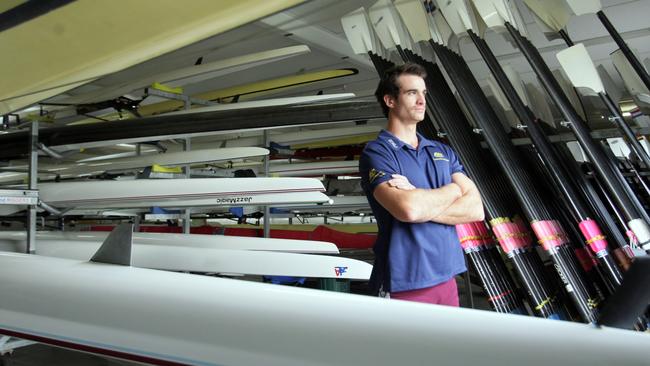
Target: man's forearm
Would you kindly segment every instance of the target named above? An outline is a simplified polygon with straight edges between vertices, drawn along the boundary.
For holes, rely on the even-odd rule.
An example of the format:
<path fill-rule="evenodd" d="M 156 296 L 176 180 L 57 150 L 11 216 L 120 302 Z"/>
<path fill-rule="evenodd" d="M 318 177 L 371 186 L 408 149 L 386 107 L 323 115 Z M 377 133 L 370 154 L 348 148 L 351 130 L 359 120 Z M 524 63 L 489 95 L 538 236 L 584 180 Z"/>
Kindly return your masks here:
<path fill-rule="evenodd" d="M 433 217 L 431 221 L 449 225 L 453 225 L 484 220 L 484 214 L 482 201 L 479 193 L 475 190 L 467 192 L 461 197 L 455 201 L 438 215 Z"/>
<path fill-rule="evenodd" d="M 415 189 L 407 191 L 407 202 L 405 202 L 405 212 L 406 216 L 404 221 L 411 222 L 424 222 L 431 221 L 452 207 L 462 194 L 459 186 L 452 183 L 436 189 Z"/>

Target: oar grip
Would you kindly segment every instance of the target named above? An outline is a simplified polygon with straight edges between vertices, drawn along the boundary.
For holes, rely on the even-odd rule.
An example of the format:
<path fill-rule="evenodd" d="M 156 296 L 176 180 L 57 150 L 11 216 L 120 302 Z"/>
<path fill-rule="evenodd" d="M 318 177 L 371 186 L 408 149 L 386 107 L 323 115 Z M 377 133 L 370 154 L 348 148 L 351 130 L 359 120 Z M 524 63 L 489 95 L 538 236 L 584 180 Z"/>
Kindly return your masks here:
<path fill-rule="evenodd" d="M 582 233 L 592 251 L 597 254 L 602 251 L 607 251 L 607 242 L 605 237 L 600 229 L 598 225 L 593 219 L 587 219 L 580 222 L 579 225 L 580 230 Z"/>
<path fill-rule="evenodd" d="M 505 253 L 510 253 L 515 250 L 525 248 L 531 246 L 531 242 L 530 237 L 527 231 L 523 230 L 521 226 L 516 223 L 510 222 L 503 222 L 492 225 L 492 229 L 501 247 Z"/>
<path fill-rule="evenodd" d="M 650 230 L 646 222 L 642 218 L 638 218 L 628 222 L 629 227 L 634 234 L 639 244 L 646 252 L 650 252 Z"/>
<path fill-rule="evenodd" d="M 568 243 L 568 239 L 566 234 L 560 224 L 555 220 L 542 220 L 531 223 L 531 227 L 538 239 L 538 241 L 546 251 L 553 251 L 557 247 Z"/>

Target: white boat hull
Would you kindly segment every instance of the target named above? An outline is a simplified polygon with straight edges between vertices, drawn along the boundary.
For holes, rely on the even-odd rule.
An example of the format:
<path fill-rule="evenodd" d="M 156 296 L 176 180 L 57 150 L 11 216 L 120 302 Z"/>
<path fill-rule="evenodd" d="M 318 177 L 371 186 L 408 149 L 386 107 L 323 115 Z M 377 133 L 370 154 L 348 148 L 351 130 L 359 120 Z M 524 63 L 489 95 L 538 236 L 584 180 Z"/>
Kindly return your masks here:
<path fill-rule="evenodd" d="M 293 253 L 330 254 L 340 254 L 335 244 L 321 241 L 265 238 L 194 234 L 146 233 L 135 232 L 133 236 L 133 245 L 138 246 L 154 245 L 159 246 L 173 246 L 183 248 L 194 248 L 240 250 L 250 250 L 273 251 Z M 81 231 L 83 232 L 37 232 L 36 236 L 37 246 L 50 246 L 65 245 L 72 242 L 85 244 L 96 248 L 105 240 L 109 233 L 105 232 Z M 26 233 L 22 231 L 0 231 L 0 250 L 20 252 L 25 252 Z"/>
<path fill-rule="evenodd" d="M 269 176 L 280 177 L 317 176 L 327 175 L 352 174 L 358 174 L 359 170 L 358 161 L 354 160 L 350 161 L 338 161 L 320 162 L 304 163 L 274 164 L 269 166 Z"/>
<path fill-rule="evenodd" d="M 156 82 L 162 83 L 169 86 L 184 86 L 198 81 L 202 81 L 259 66 L 291 57 L 310 52 L 309 47 L 302 45 L 294 46 L 258 52 L 193 66 L 149 76 L 123 84 L 102 88 L 97 91 L 73 96 L 57 100 L 62 103 L 75 104 L 99 102 L 118 97 L 138 89 L 146 88 Z"/>
<path fill-rule="evenodd" d="M 194 108 L 192 109 L 166 113 L 165 116 L 174 115 L 188 115 L 198 113 L 238 109 L 245 110 L 243 109 L 279 106 L 295 104 L 315 103 L 329 101 L 354 98 L 356 94 L 352 93 L 339 93 L 335 94 L 330 94 L 310 96 L 305 96 L 278 98 L 267 99 L 252 101 L 219 104 L 212 106 Z"/>
<path fill-rule="evenodd" d="M 144 244 L 135 234 L 132 249 L 131 264 L 135 267 L 157 269 L 172 271 L 183 271 L 232 275 L 286 276 L 301 277 L 349 279 L 349 280 L 368 280 L 372 269 L 370 264 L 357 260 L 336 256 L 311 255 L 278 251 L 223 249 L 230 247 L 244 247 L 248 241 L 258 248 L 269 239 L 246 240 L 250 238 L 240 238 L 220 247 L 214 245 L 215 240 L 198 239 L 196 235 L 169 235 L 182 240 L 174 244 L 163 234 L 151 235 L 146 232 Z M 87 261 L 91 259 L 101 245 L 102 241 L 90 241 L 81 233 L 74 235 L 63 235 L 74 238 L 70 240 L 61 239 L 62 235 L 46 234 L 45 237 L 58 237 L 58 239 L 43 240 L 43 234 L 38 240 L 34 249 L 36 254 L 46 256 Z M 26 252 L 24 235 L 8 235 L 0 232 L 0 237 L 9 237 L 9 239 L 0 239 L 0 251 Z M 316 246 L 327 247 L 331 253 L 333 243 L 315 242 Z M 303 240 L 298 250 L 306 250 L 306 244 Z M 285 243 L 284 248 L 292 245 Z M 91 232 L 87 237 L 94 237 Z M 276 238 L 276 242 L 283 241 Z"/>
<path fill-rule="evenodd" d="M 174 166 L 189 165 L 259 156 L 269 155 L 269 150 L 257 147 L 247 147 L 245 148 L 232 148 L 210 149 L 197 150 L 184 152 L 176 152 L 161 154 L 151 154 L 128 158 L 99 160 L 82 162 L 72 165 L 62 165 L 45 167 L 41 168 L 53 174 L 57 174 L 64 178 L 71 176 L 98 174 L 108 171 L 120 171 L 131 170 L 151 166 L 155 164 L 162 166 Z"/>
<path fill-rule="evenodd" d="M 327 202 L 328 198 L 322 192 L 324 188 L 321 182 L 315 179 L 299 178 L 231 178 L 217 179 L 204 178 L 198 179 L 133 180 L 129 181 L 109 181 L 54 183 L 43 184 L 39 186 L 40 199 L 53 206 L 62 208 L 73 207 L 97 207 L 101 208 L 116 207 L 122 208 L 159 206 L 166 207 L 208 206 L 230 206 L 259 205 L 288 202 Z"/>
<path fill-rule="evenodd" d="M 415 303 L 362 296 L 128 267 L 0 252 L 0 333 L 116 357 L 157 364 L 306 366 L 311 365 L 473 365 L 496 366 L 524 364 L 528 366 L 568 365 L 647 365 L 648 334 L 531 317 Z"/>

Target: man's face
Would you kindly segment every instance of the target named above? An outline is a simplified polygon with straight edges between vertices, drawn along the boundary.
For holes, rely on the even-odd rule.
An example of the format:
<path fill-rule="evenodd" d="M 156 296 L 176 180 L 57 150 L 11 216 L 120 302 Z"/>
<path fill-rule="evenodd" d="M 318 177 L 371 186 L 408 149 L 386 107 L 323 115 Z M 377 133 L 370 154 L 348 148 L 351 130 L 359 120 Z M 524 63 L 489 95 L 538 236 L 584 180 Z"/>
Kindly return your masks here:
<path fill-rule="evenodd" d="M 426 93 L 426 86 L 424 80 L 419 76 L 408 74 L 402 74 L 396 79 L 399 86 L 399 92 L 397 98 L 386 95 L 383 100 L 390 109 L 390 115 L 404 123 L 416 123 L 422 121 L 425 115 L 426 105 L 425 97 Z"/>

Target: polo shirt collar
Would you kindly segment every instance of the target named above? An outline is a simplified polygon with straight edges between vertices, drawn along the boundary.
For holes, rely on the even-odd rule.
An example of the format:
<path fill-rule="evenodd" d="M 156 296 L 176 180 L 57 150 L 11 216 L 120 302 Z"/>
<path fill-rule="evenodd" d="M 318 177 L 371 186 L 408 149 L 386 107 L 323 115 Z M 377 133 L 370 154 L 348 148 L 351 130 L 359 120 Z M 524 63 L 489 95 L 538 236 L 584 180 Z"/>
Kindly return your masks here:
<path fill-rule="evenodd" d="M 383 128 L 377 137 L 392 147 L 396 149 L 405 148 L 415 150 L 412 146 L 406 143 L 398 138 L 388 131 Z M 432 142 L 421 135 L 420 133 L 416 132 L 418 139 L 418 149 L 428 146 L 433 146 Z"/>

